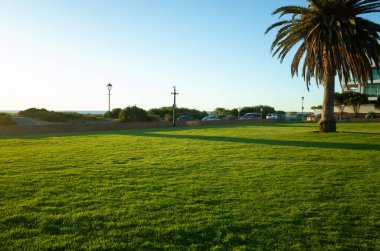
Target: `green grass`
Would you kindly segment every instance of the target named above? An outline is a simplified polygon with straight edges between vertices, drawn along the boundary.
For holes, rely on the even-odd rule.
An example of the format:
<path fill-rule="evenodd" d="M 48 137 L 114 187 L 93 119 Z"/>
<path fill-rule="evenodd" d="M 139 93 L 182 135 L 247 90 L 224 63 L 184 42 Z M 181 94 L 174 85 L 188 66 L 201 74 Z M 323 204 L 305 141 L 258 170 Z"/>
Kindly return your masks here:
<path fill-rule="evenodd" d="M 380 142 L 380 123 L 338 124 L 339 132 L 334 134 L 319 134 L 312 131 L 317 129 L 315 124 L 277 124 L 238 126 L 180 128 L 172 129 L 96 132 L 56 135 L 37 135 L 0 139 L 0 250 L 187 250 L 380 250 L 380 244 Z"/>

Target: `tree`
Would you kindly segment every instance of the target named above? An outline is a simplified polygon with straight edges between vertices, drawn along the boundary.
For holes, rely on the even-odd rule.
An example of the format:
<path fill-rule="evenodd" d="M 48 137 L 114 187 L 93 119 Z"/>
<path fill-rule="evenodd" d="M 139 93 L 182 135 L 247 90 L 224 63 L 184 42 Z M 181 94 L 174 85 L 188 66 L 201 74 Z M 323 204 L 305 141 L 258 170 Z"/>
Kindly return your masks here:
<path fill-rule="evenodd" d="M 351 105 L 354 112 L 354 117 L 357 117 L 358 114 L 360 109 L 361 104 L 367 103 L 368 102 L 368 98 L 367 95 L 356 92 L 346 92 L 347 98 L 347 105 Z"/>
<path fill-rule="evenodd" d="M 219 116 L 223 117 L 226 116 L 226 110 L 225 108 L 217 107 L 217 109 L 216 107 L 212 113 L 213 116 Z"/>
<path fill-rule="evenodd" d="M 347 99 L 347 95 L 344 93 L 336 93 L 338 92 L 334 93 L 334 106 L 338 108 L 340 115 L 342 115 L 344 111 L 345 106 L 348 104 Z"/>
<path fill-rule="evenodd" d="M 312 106 L 311 109 L 314 110 L 318 110 L 322 109 L 322 105 L 317 105 L 319 106 Z"/>
<path fill-rule="evenodd" d="M 226 110 L 226 115 L 230 115 L 236 117 L 238 117 L 239 113 L 239 110 L 236 108 L 234 108 L 230 110 Z"/>
<path fill-rule="evenodd" d="M 347 84 L 350 79 L 361 85 L 366 85 L 369 79 L 373 82 L 373 74 L 371 68 L 371 61 L 375 64 L 378 72 L 380 72 L 380 48 L 379 39 L 380 25 L 359 16 L 363 14 L 380 12 L 380 0 L 310 0 L 308 7 L 296 6 L 286 6 L 276 9 L 272 14 L 286 15 L 291 15 L 291 19 L 274 23 L 267 29 L 265 34 L 275 28 L 279 28 L 271 47 L 272 55 L 277 55 L 281 63 L 294 46 L 298 46 L 291 64 L 291 76 L 298 75 L 299 64 L 303 59 L 302 75 L 306 82 L 308 91 L 311 78 L 315 78 L 317 85 L 323 85 L 324 89 L 322 116 L 318 124 L 320 132 L 336 132 L 336 123 L 334 117 L 334 101 L 335 77 L 338 76 L 341 83 Z"/>

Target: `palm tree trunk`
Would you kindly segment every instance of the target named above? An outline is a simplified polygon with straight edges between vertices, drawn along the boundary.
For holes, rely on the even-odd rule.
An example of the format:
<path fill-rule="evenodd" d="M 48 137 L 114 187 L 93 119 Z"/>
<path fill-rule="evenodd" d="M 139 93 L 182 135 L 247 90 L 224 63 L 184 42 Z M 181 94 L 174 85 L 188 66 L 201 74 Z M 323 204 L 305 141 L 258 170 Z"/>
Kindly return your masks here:
<path fill-rule="evenodd" d="M 334 72 L 330 70 L 326 70 L 324 78 L 324 90 L 322 114 L 321 118 L 318 124 L 319 126 L 319 132 L 323 133 L 332 132 L 336 132 L 336 122 L 334 118 L 334 102 L 335 80 L 335 76 Z"/>

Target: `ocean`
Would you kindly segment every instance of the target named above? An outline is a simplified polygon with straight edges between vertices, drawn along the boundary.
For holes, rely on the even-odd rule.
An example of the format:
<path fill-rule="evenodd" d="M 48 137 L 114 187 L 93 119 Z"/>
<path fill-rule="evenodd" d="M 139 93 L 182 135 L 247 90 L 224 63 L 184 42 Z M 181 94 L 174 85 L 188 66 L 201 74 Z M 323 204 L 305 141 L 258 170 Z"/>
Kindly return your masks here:
<path fill-rule="evenodd" d="M 73 112 L 81 114 L 88 114 L 101 115 L 105 113 L 107 111 L 91 110 L 54 110 L 52 111 L 59 112 Z M 21 110 L 0 110 L 0 113 L 16 113 L 20 111 Z"/>

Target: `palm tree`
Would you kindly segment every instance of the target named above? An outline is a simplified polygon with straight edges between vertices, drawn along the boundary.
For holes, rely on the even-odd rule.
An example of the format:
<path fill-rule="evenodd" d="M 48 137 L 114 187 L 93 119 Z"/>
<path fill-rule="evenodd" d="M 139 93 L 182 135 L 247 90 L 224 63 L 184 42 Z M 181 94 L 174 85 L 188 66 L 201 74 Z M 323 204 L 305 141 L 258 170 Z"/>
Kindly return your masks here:
<path fill-rule="evenodd" d="M 335 77 L 338 76 L 340 82 L 347 84 L 350 79 L 361 85 L 366 85 L 369 79 L 373 80 L 371 68 L 371 61 L 375 64 L 378 72 L 380 72 L 380 50 L 379 39 L 380 25 L 358 16 L 363 14 L 380 12 L 380 0 L 308 0 L 308 7 L 296 6 L 285 6 L 277 9 L 272 13 L 282 16 L 289 14 L 291 19 L 275 23 L 268 28 L 265 34 L 275 28 L 279 28 L 271 49 L 273 56 L 277 55 L 281 62 L 292 49 L 293 47 L 298 46 L 291 64 L 291 76 L 298 75 L 299 62 L 303 59 L 302 75 L 306 82 L 308 91 L 311 78 L 316 78 L 316 85 L 323 85 L 324 90 L 322 115 L 319 124 L 319 132 L 336 132 L 336 123 L 334 117 L 334 103 Z"/>

